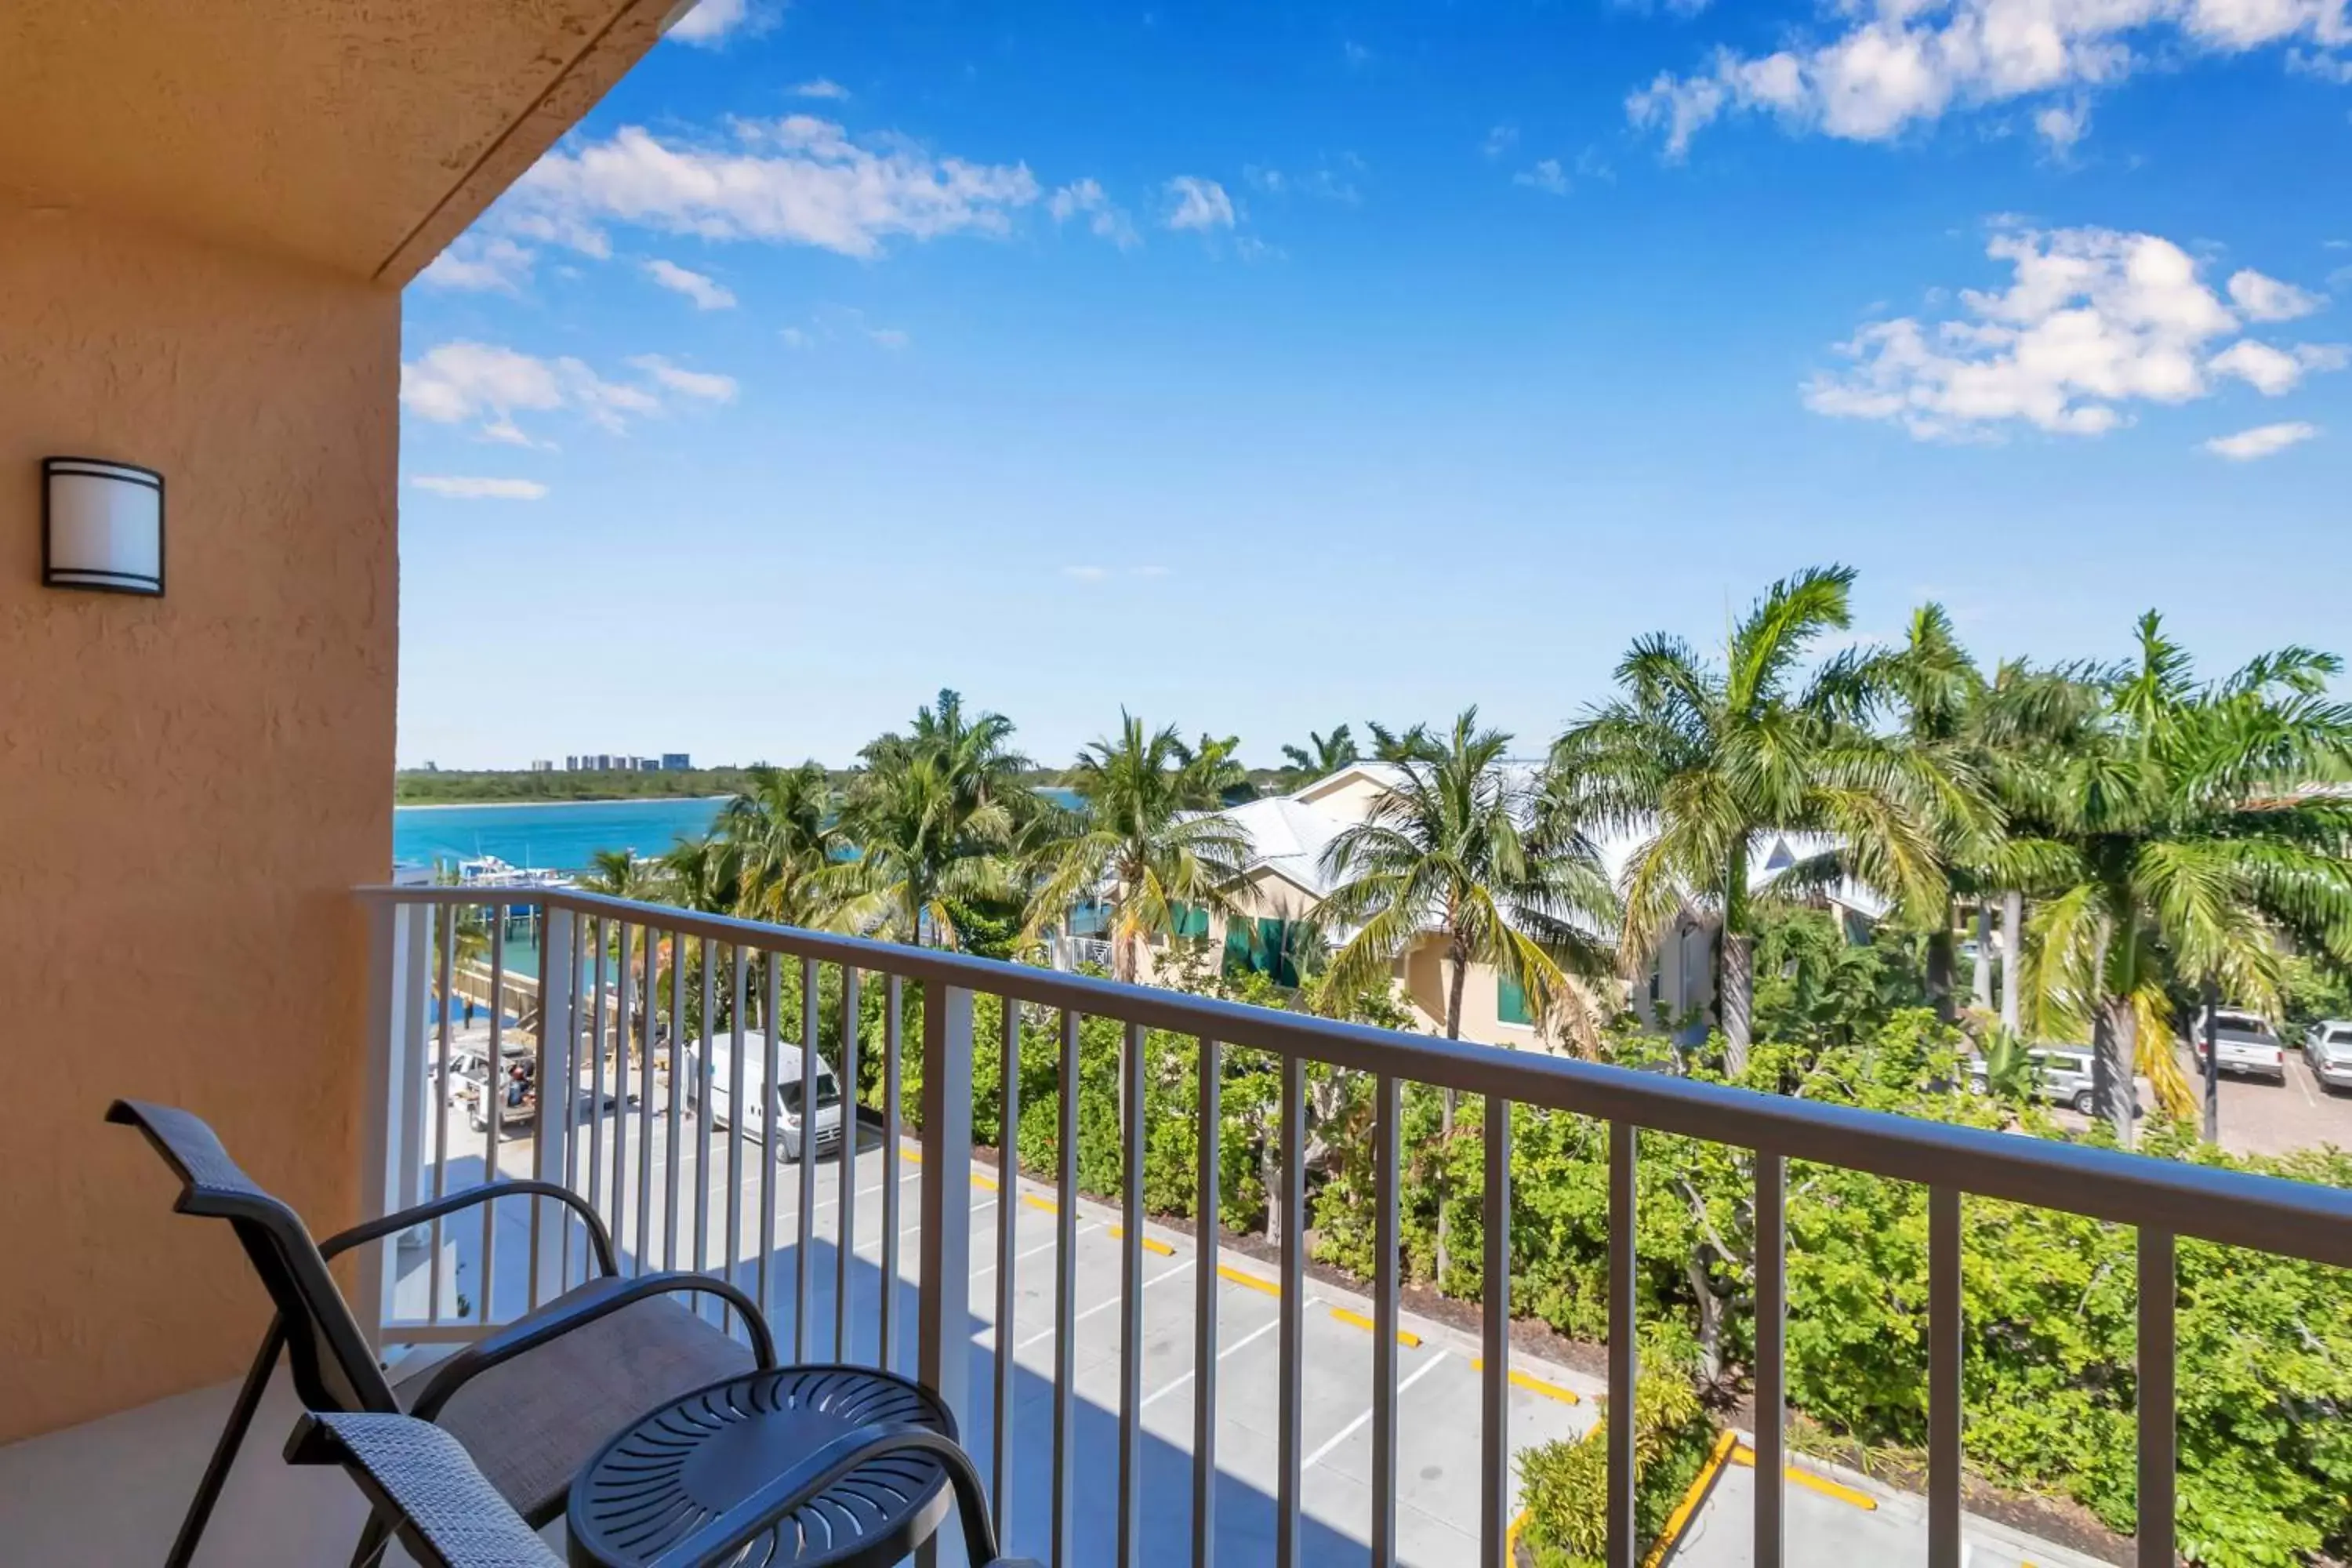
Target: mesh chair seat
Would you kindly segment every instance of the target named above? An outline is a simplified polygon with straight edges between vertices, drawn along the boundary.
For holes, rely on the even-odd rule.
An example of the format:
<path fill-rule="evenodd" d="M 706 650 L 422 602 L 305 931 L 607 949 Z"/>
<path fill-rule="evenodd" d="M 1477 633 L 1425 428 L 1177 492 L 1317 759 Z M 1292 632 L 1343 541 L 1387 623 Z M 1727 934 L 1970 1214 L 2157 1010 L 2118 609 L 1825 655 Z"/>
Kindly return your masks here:
<path fill-rule="evenodd" d="M 547 1517 L 561 1505 L 574 1474 L 615 1429 L 641 1413 L 693 1389 L 754 1369 L 751 1350 L 673 1298 L 646 1300 L 583 1325 L 468 1381 L 435 1417 L 436 1424 L 457 1437 L 489 1482 L 518 1511 L 530 1518 Z M 436 1369 L 430 1365 L 394 1384 L 403 1409 L 411 1409 Z M 556 1300 L 555 1308 L 602 1287 L 593 1280 Z"/>

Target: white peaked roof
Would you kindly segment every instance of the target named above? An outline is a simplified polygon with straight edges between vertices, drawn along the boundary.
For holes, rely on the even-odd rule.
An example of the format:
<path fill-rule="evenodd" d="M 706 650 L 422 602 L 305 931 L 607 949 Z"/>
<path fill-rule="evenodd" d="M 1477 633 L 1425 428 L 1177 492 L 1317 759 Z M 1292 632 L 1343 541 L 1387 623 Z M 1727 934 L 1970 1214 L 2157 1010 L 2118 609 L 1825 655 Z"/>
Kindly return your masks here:
<path fill-rule="evenodd" d="M 1264 797 L 1228 808 L 1222 815 L 1246 834 L 1251 847 L 1246 865 L 1250 870 L 1270 869 L 1320 899 L 1338 885 L 1323 872 L 1322 858 L 1330 841 L 1361 818 L 1337 813 L 1290 795 Z"/>

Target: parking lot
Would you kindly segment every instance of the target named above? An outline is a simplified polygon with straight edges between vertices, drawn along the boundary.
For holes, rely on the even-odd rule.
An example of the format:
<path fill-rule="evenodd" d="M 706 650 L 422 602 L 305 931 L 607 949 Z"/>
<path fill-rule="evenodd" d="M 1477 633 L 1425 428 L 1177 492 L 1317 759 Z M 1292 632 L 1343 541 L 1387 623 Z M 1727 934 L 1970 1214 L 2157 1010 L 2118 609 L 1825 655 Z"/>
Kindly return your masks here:
<path fill-rule="evenodd" d="M 2219 1085 L 2219 1119 L 2221 1147 L 2232 1153 L 2282 1154 L 2331 1144 L 2352 1150 L 2352 1094 L 2329 1090 L 2317 1081 L 2299 1048 L 2300 1039 L 2289 1039 L 2285 1055 L 2285 1083 L 2223 1075 Z M 2201 1097 L 2204 1089 L 2197 1063 L 2184 1050 L 2180 1059 L 2194 1089 Z"/>
<path fill-rule="evenodd" d="M 1190 1563 L 1194 1305 L 1200 1268 L 1218 1270 L 1218 1557 L 1236 1564 L 1271 1562 L 1276 1517 L 1278 1286 L 1266 1264 L 1228 1249 L 1206 1258 L 1188 1235 L 1146 1226 L 1141 1377 L 1142 1561 L 1152 1564 Z M 1055 1207 L 1051 1189 L 1024 1181 L 1007 1193 L 990 1168 L 964 1173 L 971 1206 L 971 1405 L 964 1439 L 986 1474 L 992 1465 L 994 1357 L 1007 1342 L 1015 1365 L 1011 1548 L 1044 1558 L 1051 1543 Z M 1430 1568 L 1475 1561 L 1480 1393 L 1478 1346 L 1471 1335 L 1408 1315 L 1399 1354 L 1398 1535 L 1400 1561 Z M 1370 1535 L 1372 1342 L 1368 1300 L 1309 1279 L 1303 1317 L 1304 1562 L 1315 1565 L 1360 1563 Z M 1114 1209 L 1082 1201 L 1076 1219 L 1074 1487 L 1078 1562 L 1115 1560 L 1122 1256 Z M 837 1305 L 841 1201 L 835 1162 L 819 1169 L 811 1258 L 810 1358 L 831 1359 L 838 1323 L 848 1359 L 870 1363 L 878 1355 L 885 1166 L 878 1138 L 869 1130 L 856 1162 L 847 1310 Z M 1793 1472 L 1788 1497 L 1791 1563 L 1926 1563 L 1925 1503 L 1866 1479 L 1808 1465 Z M 736 1282 L 757 1293 L 764 1175 L 772 1178 L 772 1321 L 786 1357 L 794 1342 L 798 1166 L 763 1164 L 757 1143 L 743 1143 Z M 1515 1354 L 1510 1418 L 1513 1450 L 1585 1431 L 1601 1409 L 1601 1384 L 1570 1370 Z M 1694 1505 L 1671 1561 L 1716 1568 L 1747 1563 L 1754 1474 L 1735 1448 Z M 705 1251 L 714 1268 L 724 1265 L 728 1141 L 700 1137 L 690 1113 L 680 1124 L 677 1262 L 692 1263 L 696 1192 L 705 1194 Z M 902 1163 L 895 1367 L 915 1369 L 919 1246 L 919 1157 L 911 1143 Z M 2089 1561 L 1986 1521 L 1969 1521 L 1970 1559 L 1979 1568 L 2060 1567 Z M 497 1313 L 511 1316 L 529 1294 L 530 1222 L 522 1204 L 507 1204 L 497 1223 Z M 657 1079 L 650 1151 L 653 1203 L 642 1206 L 647 1255 L 656 1266 L 669 1259 L 666 1093 Z M 442 1237 L 444 1307 L 479 1280 L 480 1226 L 459 1223 Z M 642 1105 L 627 1110 L 625 1196 L 614 1230 L 625 1254 L 636 1246 Z M 1015 1225 L 1015 1310 L 1004 1336 L 995 1326 L 997 1226 Z M 453 1187 L 479 1179 L 481 1141 L 455 1111 L 447 1119 Z M 426 1248 L 402 1253 L 401 1310 L 421 1310 L 430 1273 Z M 603 1207 L 612 1213 L 615 1114 L 604 1116 Z M 526 1174 L 531 1148 L 527 1130 L 499 1151 L 505 1174 Z"/>

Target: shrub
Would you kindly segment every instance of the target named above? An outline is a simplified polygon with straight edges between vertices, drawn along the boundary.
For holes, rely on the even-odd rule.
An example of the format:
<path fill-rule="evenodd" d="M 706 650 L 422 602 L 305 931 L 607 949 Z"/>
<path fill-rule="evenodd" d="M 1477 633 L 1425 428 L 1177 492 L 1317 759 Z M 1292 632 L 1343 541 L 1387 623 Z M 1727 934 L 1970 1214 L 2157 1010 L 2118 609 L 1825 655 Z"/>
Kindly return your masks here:
<path fill-rule="evenodd" d="M 1520 1536 L 1538 1568 L 1603 1568 L 1607 1545 L 1607 1437 L 1610 1412 L 1580 1437 L 1538 1445 L 1523 1451 L 1517 1459 L 1527 1519 Z M 1646 1553 L 1705 1464 L 1713 1435 L 1685 1364 L 1670 1357 L 1664 1365 L 1648 1363 L 1653 1346 L 1644 1344 L 1644 1363 L 1635 1392 L 1636 1517 L 1637 1553 Z"/>

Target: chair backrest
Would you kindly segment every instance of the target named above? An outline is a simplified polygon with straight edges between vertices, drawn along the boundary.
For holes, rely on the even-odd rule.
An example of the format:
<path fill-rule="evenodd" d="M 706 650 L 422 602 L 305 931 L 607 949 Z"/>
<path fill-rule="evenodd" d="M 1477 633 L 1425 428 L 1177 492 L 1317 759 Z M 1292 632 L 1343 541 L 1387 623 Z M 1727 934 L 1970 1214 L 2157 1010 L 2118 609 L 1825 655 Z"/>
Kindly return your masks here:
<path fill-rule="evenodd" d="M 126 1100 L 115 1101 L 107 1113 L 109 1122 L 136 1126 L 184 1184 L 175 1212 L 228 1221 L 277 1308 L 284 1327 L 297 1396 L 311 1410 L 395 1412 L 400 1408 L 386 1378 L 303 1221 L 290 1207 L 258 1186 L 237 1166 L 204 1120 L 182 1109 Z"/>

